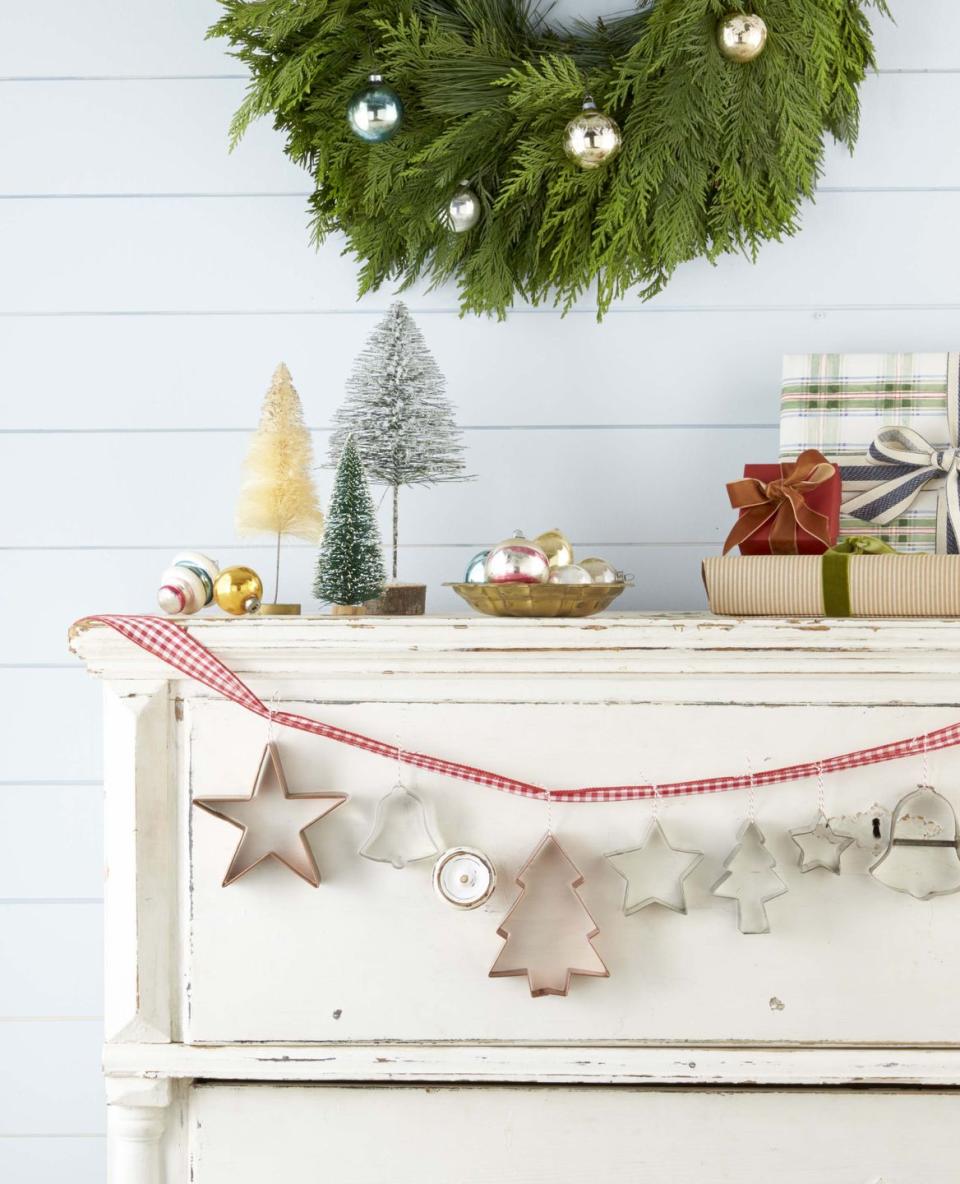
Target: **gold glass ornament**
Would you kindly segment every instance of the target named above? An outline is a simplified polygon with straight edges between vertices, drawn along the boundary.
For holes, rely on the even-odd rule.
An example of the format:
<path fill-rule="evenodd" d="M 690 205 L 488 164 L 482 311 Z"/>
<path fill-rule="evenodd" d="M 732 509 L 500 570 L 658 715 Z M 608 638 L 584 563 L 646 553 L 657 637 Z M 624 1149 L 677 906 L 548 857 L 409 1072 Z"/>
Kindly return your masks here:
<path fill-rule="evenodd" d="M 550 568 L 566 567 L 574 562 L 574 552 L 571 544 L 566 537 L 557 527 L 539 535 L 533 540 L 544 552 L 547 556 Z"/>
<path fill-rule="evenodd" d="M 580 561 L 579 566 L 586 570 L 594 583 L 607 584 L 622 582 L 623 576 L 607 561 L 598 557 L 589 557 Z"/>
<path fill-rule="evenodd" d="M 455 233 L 463 233 L 473 228 L 479 222 L 481 215 L 481 206 L 479 198 L 467 180 L 460 180 L 459 189 L 454 193 L 442 215 L 442 220 L 445 226 Z"/>
<path fill-rule="evenodd" d="M 261 605 L 263 591 L 262 582 L 256 572 L 245 566 L 234 566 L 221 571 L 214 584 L 214 597 L 218 606 L 229 614 L 240 616 L 257 612 Z"/>
<path fill-rule="evenodd" d="M 767 39 L 767 26 L 761 17 L 751 13 L 733 12 L 722 19 L 717 25 L 717 42 L 721 54 L 729 60 L 738 63 L 747 63 L 753 61 L 763 52 Z"/>
<path fill-rule="evenodd" d="M 621 148 L 621 134 L 617 123 L 610 117 L 598 111 L 592 97 L 587 94 L 580 114 L 567 124 L 564 134 L 564 149 L 568 157 L 585 169 L 596 168 L 614 158 Z"/>

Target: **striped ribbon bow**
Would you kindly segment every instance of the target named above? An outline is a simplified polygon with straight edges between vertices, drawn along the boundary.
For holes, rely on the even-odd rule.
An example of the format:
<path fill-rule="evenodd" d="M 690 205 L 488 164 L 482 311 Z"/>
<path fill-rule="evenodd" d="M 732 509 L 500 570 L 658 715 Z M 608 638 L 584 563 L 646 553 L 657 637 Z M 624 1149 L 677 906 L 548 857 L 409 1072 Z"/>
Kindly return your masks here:
<path fill-rule="evenodd" d="M 954 430 L 954 447 L 934 447 L 917 431 L 903 426 L 881 429 L 870 446 L 867 458 L 870 466 L 880 466 L 875 476 L 884 477 L 883 469 L 887 470 L 888 479 L 843 503 L 841 508 L 844 513 L 860 520 L 885 525 L 902 515 L 922 490 L 934 481 L 942 481 L 938 499 L 937 518 L 937 552 L 957 554 L 960 535 L 960 451 Z M 842 466 L 841 471 L 845 479 L 865 477 L 871 470 Z"/>

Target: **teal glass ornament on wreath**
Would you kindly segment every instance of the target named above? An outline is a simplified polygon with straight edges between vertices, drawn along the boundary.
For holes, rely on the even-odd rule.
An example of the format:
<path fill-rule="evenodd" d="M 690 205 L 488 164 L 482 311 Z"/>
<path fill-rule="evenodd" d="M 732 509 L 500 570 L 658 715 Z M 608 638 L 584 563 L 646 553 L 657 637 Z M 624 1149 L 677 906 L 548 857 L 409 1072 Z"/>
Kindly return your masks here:
<path fill-rule="evenodd" d="M 384 82 L 381 75 L 374 73 L 369 76 L 367 84 L 355 93 L 351 99 L 347 111 L 348 119 L 352 130 L 359 138 L 371 143 L 381 143 L 390 139 L 399 127 L 403 117 L 403 104 L 396 92 Z"/>

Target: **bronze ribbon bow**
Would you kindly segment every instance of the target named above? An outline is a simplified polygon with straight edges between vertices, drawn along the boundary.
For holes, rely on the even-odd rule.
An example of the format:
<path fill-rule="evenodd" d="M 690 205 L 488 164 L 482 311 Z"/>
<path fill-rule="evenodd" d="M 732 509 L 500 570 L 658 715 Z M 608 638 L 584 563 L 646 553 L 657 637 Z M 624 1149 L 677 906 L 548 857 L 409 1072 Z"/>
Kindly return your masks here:
<path fill-rule="evenodd" d="M 829 547 L 831 543 L 828 518 L 806 505 L 806 495 L 831 478 L 836 469 L 816 448 L 803 451 L 794 464 L 781 464 L 781 478 L 767 483 L 755 478 L 746 478 L 727 484 L 731 507 L 743 511 L 727 537 L 723 550 L 724 554 L 754 534 L 772 519 L 769 541 L 771 554 L 797 554 L 797 527 Z"/>
<path fill-rule="evenodd" d="M 850 536 L 840 541 L 822 556 L 821 575 L 824 606 L 824 615 L 830 617 L 849 617 L 852 611 L 849 580 L 849 562 L 852 557 L 896 553 L 894 549 L 880 539 L 867 536 Z"/>

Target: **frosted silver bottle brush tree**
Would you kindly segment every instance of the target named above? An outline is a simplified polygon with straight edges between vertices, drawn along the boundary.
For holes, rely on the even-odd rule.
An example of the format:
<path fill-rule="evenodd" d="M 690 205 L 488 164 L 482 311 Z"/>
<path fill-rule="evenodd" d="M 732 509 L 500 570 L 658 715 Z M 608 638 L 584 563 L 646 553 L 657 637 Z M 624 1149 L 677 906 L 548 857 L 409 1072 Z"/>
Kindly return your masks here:
<path fill-rule="evenodd" d="M 356 360 L 346 388 L 346 398 L 334 417 L 335 428 L 329 447 L 329 464 L 335 464 L 347 437 L 352 436 L 371 482 L 388 487 L 392 496 L 391 568 L 394 584 L 386 586 L 384 611 L 403 613 L 424 612 L 425 589 L 420 585 L 398 585 L 399 493 L 402 486 L 429 486 L 472 479 L 465 467 L 462 434 L 455 421 L 444 378 L 406 306 L 399 301 L 392 304 L 384 319 L 376 326 Z"/>

